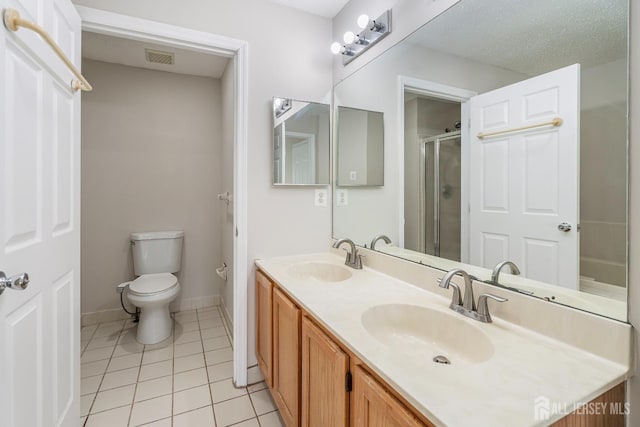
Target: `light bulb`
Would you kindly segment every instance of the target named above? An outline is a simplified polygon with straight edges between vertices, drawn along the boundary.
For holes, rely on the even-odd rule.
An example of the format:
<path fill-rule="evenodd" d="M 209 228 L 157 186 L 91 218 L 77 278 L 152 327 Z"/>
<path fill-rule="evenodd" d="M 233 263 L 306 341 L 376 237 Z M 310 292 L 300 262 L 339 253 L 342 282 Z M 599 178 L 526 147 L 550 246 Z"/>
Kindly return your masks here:
<path fill-rule="evenodd" d="M 349 31 L 344 34 L 343 39 L 346 44 L 350 44 L 353 43 L 356 37 L 354 33 L 350 31 Z"/>
<path fill-rule="evenodd" d="M 340 43 L 336 42 L 335 42 L 331 44 L 331 51 L 332 53 L 337 55 L 337 54 L 341 53 L 342 49 L 342 45 Z"/>
<path fill-rule="evenodd" d="M 274 105 L 276 108 L 280 108 L 282 104 L 282 99 L 280 98 L 275 98 L 274 101 Z"/>
<path fill-rule="evenodd" d="M 370 21 L 370 19 L 368 15 L 364 14 L 362 15 L 360 15 L 357 20 L 357 24 L 361 29 L 365 29 L 368 25 Z"/>

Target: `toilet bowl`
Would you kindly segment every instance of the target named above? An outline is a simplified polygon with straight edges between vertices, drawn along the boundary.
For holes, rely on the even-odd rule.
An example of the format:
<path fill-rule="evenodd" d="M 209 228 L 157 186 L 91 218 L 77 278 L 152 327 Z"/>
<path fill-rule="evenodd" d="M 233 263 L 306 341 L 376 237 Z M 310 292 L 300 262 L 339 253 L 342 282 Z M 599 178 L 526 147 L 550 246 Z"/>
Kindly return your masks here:
<path fill-rule="evenodd" d="M 132 250 L 134 271 L 137 278 L 128 285 L 126 294 L 129 302 L 140 309 L 140 316 L 137 329 L 137 342 L 144 344 L 154 344 L 162 341 L 171 335 L 173 323 L 169 310 L 169 305 L 179 294 L 181 287 L 175 274 L 180 270 L 181 263 L 184 232 L 180 231 L 163 231 L 159 232 L 151 232 L 131 233 L 130 237 Z"/>
<path fill-rule="evenodd" d="M 130 282 L 127 293 L 127 297 L 132 304 L 141 309 L 136 338 L 139 343 L 146 344 L 155 344 L 169 337 L 172 331 L 172 321 L 169 311 L 169 304 L 179 295 L 180 285 L 176 276 L 170 273 L 159 273 L 155 274 L 145 274 Z"/>

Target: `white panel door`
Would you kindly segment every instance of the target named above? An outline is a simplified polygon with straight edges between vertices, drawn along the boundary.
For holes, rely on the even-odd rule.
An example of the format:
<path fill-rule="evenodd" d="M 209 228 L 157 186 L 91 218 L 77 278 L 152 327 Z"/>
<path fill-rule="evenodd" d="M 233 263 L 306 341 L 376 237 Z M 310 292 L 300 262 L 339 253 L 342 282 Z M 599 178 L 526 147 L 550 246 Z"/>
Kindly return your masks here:
<path fill-rule="evenodd" d="M 492 269 L 500 261 L 509 260 L 516 263 L 525 277 L 574 289 L 578 289 L 579 265 L 579 100 L 580 66 L 576 64 L 471 98 L 470 173 L 469 179 L 470 195 L 470 263 Z M 562 119 L 561 126 L 544 126 L 480 138 L 479 133 L 488 133 L 545 123 L 558 117 Z M 572 226 L 569 231 L 562 231 L 557 226 L 566 222 Z"/>
<path fill-rule="evenodd" d="M 69 89 L 72 75 L 39 36 L 23 27 L 14 33 L 1 26 L 0 36 L 0 270 L 8 276 L 27 272 L 31 280 L 25 290 L 5 289 L 0 298 L 0 425 L 21 427 L 77 426 L 79 422 L 80 314 L 80 234 L 79 230 L 80 152 L 80 94 Z M 18 10 L 22 18 L 35 22 L 44 28 L 79 68 L 80 63 L 81 21 L 69 0 L 0 0 L 0 9 L 12 8 Z"/>

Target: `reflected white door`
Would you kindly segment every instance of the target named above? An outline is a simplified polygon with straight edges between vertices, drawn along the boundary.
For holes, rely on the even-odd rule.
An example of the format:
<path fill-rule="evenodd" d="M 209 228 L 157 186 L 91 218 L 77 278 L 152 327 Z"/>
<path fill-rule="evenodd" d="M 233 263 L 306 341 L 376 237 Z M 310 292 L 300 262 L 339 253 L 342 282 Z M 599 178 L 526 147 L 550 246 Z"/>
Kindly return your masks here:
<path fill-rule="evenodd" d="M 499 262 L 506 260 L 516 262 L 525 277 L 574 289 L 578 289 L 579 263 L 579 110 L 580 65 L 576 64 L 474 97 L 470 101 L 471 114 L 470 145 L 470 263 L 492 269 Z M 561 126 L 544 126 L 482 138 L 477 137 L 479 132 L 488 133 L 548 122 L 557 117 L 562 119 Z M 571 230 L 560 230 L 558 226 L 564 223 L 570 224 Z"/>
<path fill-rule="evenodd" d="M 292 184 L 315 184 L 315 140 L 313 135 L 307 136 L 303 134 L 286 133 L 288 138 L 292 136 L 298 138 L 300 137 L 305 138 L 300 141 L 292 143 L 291 153 L 292 173 Z"/>
<path fill-rule="evenodd" d="M 79 403 L 80 337 L 79 313 L 80 247 L 79 233 L 80 147 L 80 94 L 70 91 L 72 75 L 39 36 L 23 28 L 14 33 L 1 26 L 0 31 L 0 190 L 0 270 L 9 275 L 27 272 L 31 281 L 25 290 L 6 289 L 0 297 L 0 425 L 21 427 L 78 426 L 80 418 Z M 69 0 L 0 0 L 0 9 L 11 8 L 18 10 L 23 18 L 39 24 L 50 34 L 79 68 L 80 63 L 81 21 Z"/>

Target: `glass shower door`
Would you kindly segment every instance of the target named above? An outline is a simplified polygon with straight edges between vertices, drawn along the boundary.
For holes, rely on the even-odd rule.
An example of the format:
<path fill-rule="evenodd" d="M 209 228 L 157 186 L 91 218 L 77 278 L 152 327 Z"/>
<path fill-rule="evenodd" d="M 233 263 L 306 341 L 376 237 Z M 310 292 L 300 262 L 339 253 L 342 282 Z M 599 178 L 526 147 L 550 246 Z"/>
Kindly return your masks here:
<path fill-rule="evenodd" d="M 424 253 L 449 259 L 459 261 L 461 252 L 461 156 L 461 144 L 460 131 L 421 139 L 420 188 L 420 214 L 421 219 L 420 236 L 420 250 Z"/>

